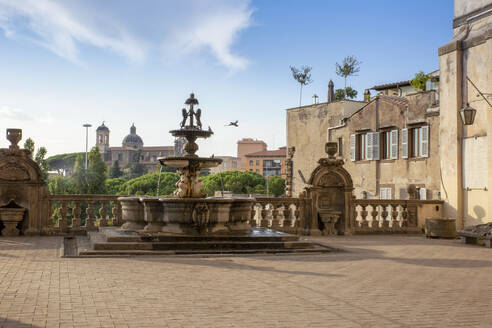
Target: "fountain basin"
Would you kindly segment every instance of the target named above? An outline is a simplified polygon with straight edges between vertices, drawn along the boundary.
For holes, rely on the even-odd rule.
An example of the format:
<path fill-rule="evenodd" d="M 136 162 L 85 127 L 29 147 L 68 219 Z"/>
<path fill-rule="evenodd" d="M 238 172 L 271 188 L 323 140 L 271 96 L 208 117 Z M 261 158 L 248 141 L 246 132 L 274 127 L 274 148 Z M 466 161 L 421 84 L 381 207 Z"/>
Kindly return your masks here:
<path fill-rule="evenodd" d="M 179 168 L 191 167 L 202 168 L 208 168 L 215 167 L 222 163 L 223 160 L 218 158 L 198 157 L 180 156 L 178 157 L 162 157 L 158 159 L 161 165 L 170 166 L 170 167 Z"/>
<path fill-rule="evenodd" d="M 121 197 L 117 199 L 122 203 L 122 219 L 124 223 L 121 229 L 157 234 L 199 235 L 248 233 L 252 230 L 249 223 L 255 199 L 251 198 L 191 198 Z"/>

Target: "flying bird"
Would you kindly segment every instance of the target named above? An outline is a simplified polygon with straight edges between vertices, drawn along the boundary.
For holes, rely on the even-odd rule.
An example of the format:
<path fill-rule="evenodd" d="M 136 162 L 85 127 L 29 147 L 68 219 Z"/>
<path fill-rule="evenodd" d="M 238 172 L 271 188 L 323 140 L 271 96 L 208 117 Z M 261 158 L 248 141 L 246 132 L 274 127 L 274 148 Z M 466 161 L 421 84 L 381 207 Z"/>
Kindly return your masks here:
<path fill-rule="evenodd" d="M 227 126 L 233 126 L 238 127 L 238 120 L 237 120 L 233 122 L 228 123 L 230 124 L 224 125 Z"/>

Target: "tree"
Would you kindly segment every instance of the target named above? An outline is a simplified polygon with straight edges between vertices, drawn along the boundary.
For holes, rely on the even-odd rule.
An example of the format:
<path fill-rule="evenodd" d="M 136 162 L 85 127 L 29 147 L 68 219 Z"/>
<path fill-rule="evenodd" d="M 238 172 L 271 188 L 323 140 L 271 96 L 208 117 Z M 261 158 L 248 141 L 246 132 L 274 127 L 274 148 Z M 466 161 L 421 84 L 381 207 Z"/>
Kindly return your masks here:
<path fill-rule="evenodd" d="M 353 89 L 349 86 L 344 89 L 339 89 L 335 90 L 335 99 L 338 100 L 342 100 L 348 98 L 352 99 L 356 97 L 357 95 L 357 91 Z"/>
<path fill-rule="evenodd" d="M 105 182 L 107 175 L 107 167 L 103 160 L 100 152 L 98 147 L 93 147 L 88 155 L 89 164 L 88 167 L 88 194 L 105 194 Z"/>
<path fill-rule="evenodd" d="M 80 154 L 84 154 L 85 156 L 85 153 L 68 153 L 66 154 L 60 154 L 52 156 L 51 156 L 46 159 L 51 170 L 60 170 L 69 171 L 73 172 L 75 161 L 77 157 Z"/>
<path fill-rule="evenodd" d="M 119 178 L 123 175 L 123 171 L 121 169 L 119 165 L 119 161 L 117 160 L 116 160 L 111 167 L 110 170 L 109 174 L 110 178 Z"/>
<path fill-rule="evenodd" d="M 222 182 L 224 186 L 224 190 L 237 194 L 251 194 L 256 192 L 258 185 L 265 186 L 265 180 L 263 176 L 257 173 L 248 171 L 228 171 L 214 174 L 213 174 L 200 178 L 203 183 L 202 190 L 209 196 L 213 196 L 216 191 L 222 191 Z"/>
<path fill-rule="evenodd" d="M 123 186 L 128 181 L 123 178 L 119 177 L 119 178 L 106 179 L 105 182 L 106 193 L 111 195 L 124 194 L 124 190 Z"/>
<path fill-rule="evenodd" d="M 105 184 L 107 168 L 102 158 L 98 148 L 94 146 L 88 155 L 88 170 L 85 169 L 85 158 L 83 154 L 79 154 L 76 159 L 74 169 L 74 173 L 72 177 L 76 192 L 80 194 L 104 194 L 106 186 Z"/>
<path fill-rule="evenodd" d="M 410 83 L 414 90 L 418 92 L 425 91 L 426 89 L 426 84 L 428 80 L 435 81 L 435 77 L 434 79 L 430 74 L 426 74 L 422 71 L 421 71 L 417 73 L 416 72 L 414 79 L 411 80 Z"/>
<path fill-rule="evenodd" d="M 302 95 L 302 87 L 311 83 L 312 83 L 311 77 L 311 73 L 312 68 L 308 66 L 303 66 L 299 69 L 295 67 L 291 66 L 290 67 L 293 77 L 300 85 L 300 94 L 299 107 L 301 107 Z"/>
<path fill-rule="evenodd" d="M 354 56 L 348 56 L 343 59 L 341 66 L 337 61 L 336 65 L 336 74 L 339 76 L 344 78 L 344 86 L 345 94 L 347 97 L 347 79 L 348 77 L 353 76 L 360 71 L 360 66 L 361 62 L 357 60 L 358 59 Z"/>
<path fill-rule="evenodd" d="M 133 161 L 126 166 L 125 169 L 125 178 L 129 179 L 133 179 L 143 175 L 147 173 L 147 171 L 144 165 L 140 163 L 140 161 L 141 151 L 139 150 L 134 153 L 133 157 Z"/>
<path fill-rule="evenodd" d="M 82 153 L 78 155 L 77 155 L 74 166 L 74 172 L 72 176 L 75 192 L 78 194 L 87 194 L 88 190 L 88 184 L 87 171 L 85 168 L 85 158 L 83 154 Z"/>
<path fill-rule="evenodd" d="M 24 144 L 24 148 L 29 151 L 29 155 L 31 158 L 32 159 L 34 154 L 35 148 L 35 144 L 32 138 L 27 138 Z"/>
<path fill-rule="evenodd" d="M 72 179 L 63 177 L 64 176 L 59 175 L 51 179 L 50 177 L 48 180 L 48 188 L 51 194 L 55 195 L 62 194 L 71 194 L 75 193 Z"/>
<path fill-rule="evenodd" d="M 47 153 L 47 149 L 45 147 L 41 147 L 36 151 L 35 161 L 39 166 L 41 170 L 43 177 L 44 180 L 46 181 L 48 177 L 49 166 L 46 160 L 45 161 L 45 157 Z"/>
<path fill-rule="evenodd" d="M 268 185 L 269 193 L 270 193 L 277 197 L 281 196 L 285 194 L 285 180 L 279 176 L 274 175 L 276 176 L 270 176 L 268 179 Z"/>
<path fill-rule="evenodd" d="M 160 174 L 159 195 L 162 196 L 168 196 L 172 194 L 176 188 L 176 184 L 179 179 L 179 175 L 175 173 L 167 172 L 160 173 L 154 172 L 155 173 L 146 174 L 136 178 L 126 181 L 120 188 L 120 194 L 133 195 L 150 195 L 155 196 L 157 192 L 157 188 L 159 181 L 159 176 Z"/>

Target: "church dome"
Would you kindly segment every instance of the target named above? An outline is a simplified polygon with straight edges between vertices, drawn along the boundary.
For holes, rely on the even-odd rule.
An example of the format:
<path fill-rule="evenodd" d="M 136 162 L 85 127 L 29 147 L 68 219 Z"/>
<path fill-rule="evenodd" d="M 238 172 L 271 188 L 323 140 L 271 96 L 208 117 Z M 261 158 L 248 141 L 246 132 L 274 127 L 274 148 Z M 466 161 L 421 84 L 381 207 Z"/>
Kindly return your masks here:
<path fill-rule="evenodd" d="M 95 130 L 99 132 L 100 131 L 108 131 L 109 133 L 109 130 L 107 126 L 106 127 L 103 120 L 102 125 L 101 125 Z"/>
<path fill-rule="evenodd" d="M 143 147 L 143 141 L 140 136 L 139 137 L 136 133 L 136 128 L 133 123 L 130 129 L 130 134 L 129 134 L 124 138 L 122 143 L 123 147 L 139 148 Z"/>

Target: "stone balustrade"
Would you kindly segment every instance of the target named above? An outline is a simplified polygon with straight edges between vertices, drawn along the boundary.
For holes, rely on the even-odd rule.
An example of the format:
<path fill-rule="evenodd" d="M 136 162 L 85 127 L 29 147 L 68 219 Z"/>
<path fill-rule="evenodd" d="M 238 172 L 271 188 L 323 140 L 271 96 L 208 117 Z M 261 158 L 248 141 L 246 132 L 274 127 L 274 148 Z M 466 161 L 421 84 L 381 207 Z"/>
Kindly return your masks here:
<path fill-rule="evenodd" d="M 285 197 L 281 198 L 267 197 L 256 197 L 250 222 L 252 227 L 262 227 L 289 233 L 303 233 L 305 220 L 304 217 L 306 200 L 302 198 Z"/>
<path fill-rule="evenodd" d="M 49 206 L 48 221 L 52 226 L 47 227 L 47 232 L 55 234 L 60 233 L 84 233 L 88 230 L 95 230 L 99 226 L 101 227 L 110 225 L 119 226 L 122 224 L 122 212 L 120 203 L 117 195 L 50 195 L 48 198 Z"/>
<path fill-rule="evenodd" d="M 426 218 L 434 216 L 440 216 L 442 213 L 442 201 L 436 200 L 424 201 L 426 200 L 400 200 L 354 199 L 351 206 L 350 225 L 352 233 L 391 233 L 414 232 L 421 232 Z"/>

